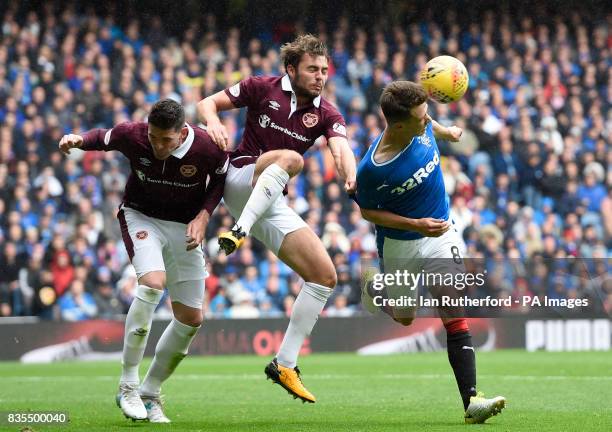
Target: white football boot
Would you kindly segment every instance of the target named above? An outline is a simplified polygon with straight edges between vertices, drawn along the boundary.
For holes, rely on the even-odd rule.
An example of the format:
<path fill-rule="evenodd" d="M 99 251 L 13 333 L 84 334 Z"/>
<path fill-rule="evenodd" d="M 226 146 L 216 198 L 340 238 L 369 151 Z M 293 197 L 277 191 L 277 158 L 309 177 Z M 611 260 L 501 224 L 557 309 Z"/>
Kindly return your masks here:
<path fill-rule="evenodd" d="M 503 396 L 499 396 L 489 399 L 485 398 L 483 393 L 478 392 L 477 395 L 470 398 L 470 403 L 465 413 L 465 423 L 469 424 L 484 423 L 487 419 L 500 413 L 505 406 L 506 400 Z"/>
<path fill-rule="evenodd" d="M 139 385 L 136 383 L 125 383 L 120 383 L 119 391 L 116 397 L 116 403 L 121 409 L 126 418 L 129 418 L 133 420 L 143 420 L 147 419 L 147 411 L 140 397 L 138 390 Z"/>
<path fill-rule="evenodd" d="M 153 396 L 141 395 L 140 397 L 144 406 L 146 410 L 148 420 L 152 423 L 169 423 L 172 421 L 166 417 L 163 411 L 162 401 L 160 396 Z"/>

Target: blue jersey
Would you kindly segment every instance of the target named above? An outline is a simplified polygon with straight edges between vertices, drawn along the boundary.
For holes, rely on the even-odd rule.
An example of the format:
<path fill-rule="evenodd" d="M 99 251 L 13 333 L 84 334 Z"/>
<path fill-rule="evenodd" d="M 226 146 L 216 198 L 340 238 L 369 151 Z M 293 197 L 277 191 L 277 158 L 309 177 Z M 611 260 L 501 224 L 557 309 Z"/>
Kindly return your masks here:
<path fill-rule="evenodd" d="M 445 220 L 449 219 L 449 199 L 445 189 L 440 162 L 440 154 L 433 132 L 432 124 L 428 123 L 424 134 L 413 138 L 410 144 L 391 160 L 381 163 L 375 162 L 373 156 L 382 138 L 382 133 L 372 144 L 358 166 L 356 202 L 364 209 L 381 209 L 406 217 L 416 219 L 428 217 Z M 413 240 L 423 238 L 420 233 L 387 228 L 376 225 L 378 247 L 381 254 L 384 237 L 402 240 Z"/>

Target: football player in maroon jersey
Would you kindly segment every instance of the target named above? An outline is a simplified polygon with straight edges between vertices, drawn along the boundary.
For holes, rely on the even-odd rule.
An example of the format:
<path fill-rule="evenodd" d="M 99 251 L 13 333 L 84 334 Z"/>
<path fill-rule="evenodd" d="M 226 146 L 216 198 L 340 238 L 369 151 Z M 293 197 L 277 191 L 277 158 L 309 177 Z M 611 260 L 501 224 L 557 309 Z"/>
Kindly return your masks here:
<path fill-rule="evenodd" d="M 125 247 L 138 276 L 138 287 L 126 319 L 121 375 L 117 403 L 127 418 L 166 423 L 170 421 L 163 413 L 160 397 L 161 384 L 168 378 L 185 355 L 203 320 L 202 307 L 206 274 L 201 244 L 209 218 L 222 196 L 228 161 L 227 154 L 217 146 L 203 129 L 185 123 L 184 107 L 167 98 L 154 104 L 146 122 L 128 122 L 119 124 L 110 129 L 94 129 L 81 135 L 69 134 L 62 137 L 59 143 L 60 150 L 67 155 L 73 147 L 83 150 L 119 151 L 130 160 L 131 171 L 118 215 Z M 141 386 L 138 369 L 143 356 L 155 309 L 160 301 L 166 286 L 171 299 L 174 318 L 163 333 L 156 347 L 154 359 Z"/>
<path fill-rule="evenodd" d="M 303 155 L 319 137 L 324 136 L 327 140 L 346 191 L 351 193 L 355 190 L 356 162 L 347 140 L 345 122 L 342 116 L 333 105 L 320 96 L 328 77 L 328 54 L 325 44 L 312 35 L 304 35 L 281 47 L 281 57 L 287 73 L 277 77 L 250 77 L 199 102 L 198 112 L 213 140 L 223 149 L 227 148 L 228 132 L 218 117 L 218 112 L 247 106 L 247 119 L 242 141 L 236 151 L 231 155 L 224 195 L 224 200 L 230 212 L 237 220 L 232 230 L 220 236 L 220 246 L 228 255 L 241 245 L 245 236 L 251 234 L 260 240 L 305 280 L 292 311 L 290 323 L 277 356 L 265 369 L 266 375 L 296 397 L 308 402 L 315 402 L 315 397 L 303 385 L 296 365 L 298 354 L 304 340 L 310 333 L 336 283 L 337 277 L 332 261 L 321 241 L 297 213 L 288 206 L 282 194 L 290 178 L 299 174 L 303 167 Z"/>

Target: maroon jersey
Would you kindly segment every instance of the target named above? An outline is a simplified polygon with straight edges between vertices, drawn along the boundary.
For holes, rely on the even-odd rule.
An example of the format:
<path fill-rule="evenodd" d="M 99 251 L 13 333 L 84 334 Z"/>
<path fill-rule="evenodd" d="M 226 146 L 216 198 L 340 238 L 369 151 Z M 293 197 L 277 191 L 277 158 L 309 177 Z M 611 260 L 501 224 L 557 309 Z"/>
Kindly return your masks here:
<path fill-rule="evenodd" d="M 320 96 L 314 99 L 312 103 L 306 106 L 297 108 L 297 98 L 292 88 L 289 76 L 280 77 L 250 77 L 225 90 L 233 105 L 237 107 L 248 107 L 246 124 L 242 141 L 238 149 L 234 152 L 233 156 L 258 156 L 264 152 L 280 149 L 288 149 L 304 154 L 319 136 L 332 137 L 346 137 L 345 121 L 341 114 L 328 102 Z"/>
<path fill-rule="evenodd" d="M 109 130 L 95 129 L 84 134 L 83 150 L 118 150 L 130 160 L 131 172 L 124 193 L 123 204 L 148 216 L 163 220 L 188 223 L 204 208 L 211 215 L 222 197 L 228 161 L 228 156 L 213 142 L 205 131 L 198 127 L 188 126 L 189 130 L 187 138 L 166 160 L 155 159 L 148 137 L 148 126 L 146 122 L 127 122 L 120 124 Z"/>

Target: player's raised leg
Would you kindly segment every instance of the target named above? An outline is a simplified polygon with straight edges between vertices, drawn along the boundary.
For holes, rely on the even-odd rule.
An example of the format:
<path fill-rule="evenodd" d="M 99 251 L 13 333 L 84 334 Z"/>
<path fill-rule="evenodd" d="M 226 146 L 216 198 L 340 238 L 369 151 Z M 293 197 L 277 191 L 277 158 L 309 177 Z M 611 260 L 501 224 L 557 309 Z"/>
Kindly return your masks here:
<path fill-rule="evenodd" d="M 155 270 L 140 277 L 136 293 L 126 317 L 124 341 L 122 357 L 122 374 L 120 380 L 119 391 L 116 398 L 116 402 L 126 417 L 136 420 L 143 420 L 147 418 L 147 412 L 138 392 L 140 380 L 138 370 L 143 357 L 150 330 L 154 312 L 163 294 L 163 288 L 165 284 L 165 272 Z"/>
<path fill-rule="evenodd" d="M 300 173 L 303 167 L 303 157 L 298 153 L 291 150 L 275 150 L 266 153 L 259 157 L 256 164 L 252 182 L 253 190 L 240 216 L 231 231 L 219 235 L 219 246 L 229 255 L 242 245 L 245 236 L 249 235 L 252 227 L 266 211 L 278 198 L 282 193 L 290 178 Z"/>
<path fill-rule="evenodd" d="M 337 277 L 332 261 L 320 240 L 310 228 L 305 227 L 286 235 L 279 251 L 279 257 L 303 278 L 305 282 L 294 304 L 289 325 L 276 358 L 265 369 L 266 375 L 284 388 L 295 397 L 299 397 L 302 401 L 314 403 L 317 399 L 303 385 L 297 365 L 297 357 L 305 339 L 309 336 L 337 281 Z"/>
<path fill-rule="evenodd" d="M 406 326 L 410 325 L 416 316 L 416 307 L 408 306 L 401 307 L 388 305 L 388 299 L 397 300 L 410 296 L 416 302 L 419 289 L 406 289 L 406 285 L 388 284 L 379 279 L 375 284 L 376 274 L 389 274 L 393 275 L 397 273 L 419 274 L 422 269 L 423 261 L 420 257 L 420 240 L 400 240 L 388 238 L 384 238 L 382 242 L 381 272 L 377 271 L 372 265 L 364 267 L 364 282 L 362 286 L 362 303 L 367 310 L 373 313 L 380 310 L 388 315 L 397 322 Z"/>

